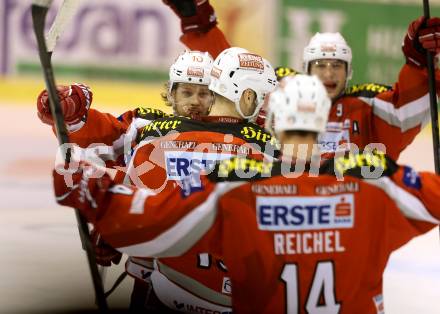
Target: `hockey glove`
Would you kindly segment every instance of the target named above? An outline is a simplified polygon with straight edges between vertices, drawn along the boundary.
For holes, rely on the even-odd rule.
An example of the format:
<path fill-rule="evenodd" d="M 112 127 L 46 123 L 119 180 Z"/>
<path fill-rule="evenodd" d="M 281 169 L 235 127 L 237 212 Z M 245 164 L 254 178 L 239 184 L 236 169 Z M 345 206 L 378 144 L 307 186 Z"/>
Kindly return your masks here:
<path fill-rule="evenodd" d="M 105 266 L 111 266 L 112 263 L 118 265 L 123 255 L 101 239 L 100 234 L 96 230 L 92 230 L 91 235 L 91 240 L 94 250 L 96 257 L 96 261 L 98 265 Z"/>
<path fill-rule="evenodd" d="M 96 222 L 105 209 L 108 201 L 105 197 L 110 187 L 115 185 L 108 174 L 86 163 L 80 162 L 76 170 L 71 170 L 73 161 L 69 166 L 71 168 L 67 168 L 62 165 L 56 167 L 53 172 L 54 182 L 54 189 L 56 200 L 59 204 L 78 209 L 83 216 L 91 223 Z"/>
<path fill-rule="evenodd" d="M 93 94 L 88 86 L 81 84 L 73 84 L 69 86 L 59 85 L 57 88 L 58 96 L 66 125 L 75 125 L 82 121 L 86 121 L 88 111 L 92 102 Z M 43 123 L 53 125 L 54 121 L 50 111 L 48 94 L 46 90 L 43 90 L 39 95 L 37 101 L 38 116 Z"/>
<path fill-rule="evenodd" d="M 183 33 L 192 32 L 206 32 L 213 28 L 213 27 L 217 25 L 217 21 L 215 13 L 213 7 L 210 5 L 209 0 L 163 0 L 163 2 L 170 7 L 181 20 L 181 28 Z"/>
<path fill-rule="evenodd" d="M 403 42 L 402 49 L 408 64 L 412 64 L 421 67 L 426 67 L 427 62 L 426 59 L 426 50 L 436 54 L 440 52 L 440 18 L 435 17 L 426 20 L 423 16 L 410 23 L 408 30 Z"/>

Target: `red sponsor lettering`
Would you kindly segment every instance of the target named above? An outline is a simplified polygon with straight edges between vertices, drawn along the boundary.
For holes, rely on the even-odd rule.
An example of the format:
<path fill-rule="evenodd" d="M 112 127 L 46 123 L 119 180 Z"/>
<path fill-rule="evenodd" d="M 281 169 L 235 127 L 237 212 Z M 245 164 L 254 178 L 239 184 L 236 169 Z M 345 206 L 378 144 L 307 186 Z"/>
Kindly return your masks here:
<path fill-rule="evenodd" d="M 264 62 L 262 57 L 258 55 L 249 53 L 243 53 L 238 55 L 240 67 L 243 68 L 253 69 L 260 70 L 264 70 Z"/>

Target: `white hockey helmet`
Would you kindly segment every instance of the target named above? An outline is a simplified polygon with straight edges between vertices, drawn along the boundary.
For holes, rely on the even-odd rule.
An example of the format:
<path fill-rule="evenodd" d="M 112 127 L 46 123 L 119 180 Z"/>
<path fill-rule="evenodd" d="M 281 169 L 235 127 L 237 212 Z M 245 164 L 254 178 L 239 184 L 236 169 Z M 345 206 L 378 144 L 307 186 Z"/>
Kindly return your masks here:
<path fill-rule="evenodd" d="M 339 32 L 333 33 L 321 33 L 317 32 L 310 40 L 308 45 L 304 48 L 303 57 L 303 69 L 304 73 L 309 73 L 310 63 L 312 61 L 322 59 L 333 59 L 345 61 L 347 65 L 347 81 L 352 78 L 352 52 L 346 41 Z"/>
<path fill-rule="evenodd" d="M 268 106 L 268 110 L 266 122 L 266 129 L 278 136 L 281 132 L 291 130 L 301 130 L 319 133 L 325 131 L 326 126 L 331 105 L 331 101 L 324 86 L 317 76 L 313 76 L 301 74 L 294 76 L 289 76 L 282 79 L 278 88 L 269 95 Z"/>
<path fill-rule="evenodd" d="M 235 103 L 236 111 L 245 119 L 249 119 L 254 118 L 259 111 L 263 103 L 265 95 L 270 92 L 276 87 L 277 83 L 275 72 L 270 63 L 265 59 L 259 55 L 252 53 L 245 49 L 236 47 L 232 47 L 225 50 L 220 53 L 215 60 L 211 72 L 211 82 L 209 86 L 210 90 L 226 98 Z M 247 89 L 252 89 L 256 94 L 256 107 L 254 111 L 251 115 L 244 115 L 240 107 L 240 99 L 243 92 Z"/>
<path fill-rule="evenodd" d="M 175 83 L 187 83 L 205 85 L 209 85 L 210 81 L 210 73 L 213 61 L 213 59 L 208 52 L 192 51 L 187 50 L 180 54 L 170 68 L 169 73 L 169 91 L 170 93 Z"/>

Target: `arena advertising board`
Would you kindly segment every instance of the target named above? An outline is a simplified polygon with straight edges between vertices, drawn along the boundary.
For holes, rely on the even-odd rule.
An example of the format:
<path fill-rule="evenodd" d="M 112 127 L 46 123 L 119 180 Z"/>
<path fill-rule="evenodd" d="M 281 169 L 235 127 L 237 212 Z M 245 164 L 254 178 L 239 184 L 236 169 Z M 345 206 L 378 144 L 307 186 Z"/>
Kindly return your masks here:
<path fill-rule="evenodd" d="M 345 37 L 353 52 L 353 83 L 374 82 L 390 84 L 394 82 L 404 61 L 403 55 L 401 51 L 401 44 L 409 23 L 419 16 L 423 15 L 422 1 L 408 3 L 376 1 L 317 0 L 282 0 L 279 12 L 278 57 L 280 64 L 287 65 L 301 70 L 303 48 L 314 33 L 318 32 L 340 32 Z M 440 16 L 440 5 L 436 2 L 431 4 L 431 16 Z"/>

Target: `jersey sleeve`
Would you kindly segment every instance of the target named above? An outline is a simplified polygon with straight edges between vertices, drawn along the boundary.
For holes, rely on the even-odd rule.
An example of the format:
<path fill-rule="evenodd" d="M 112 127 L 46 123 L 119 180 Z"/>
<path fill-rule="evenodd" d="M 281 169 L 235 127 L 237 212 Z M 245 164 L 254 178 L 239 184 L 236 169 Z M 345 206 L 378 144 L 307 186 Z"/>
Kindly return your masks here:
<path fill-rule="evenodd" d="M 401 151 L 406 148 L 425 125 L 429 122 L 430 112 L 430 108 L 428 86 L 428 78 L 426 69 L 421 69 L 405 64 L 401 70 L 397 83 L 395 83 L 392 89 L 378 94 L 372 98 L 365 98 L 361 99 L 372 105 L 373 116 L 371 128 L 374 142 L 385 144 L 388 155 L 395 159 L 397 159 Z M 440 73 L 438 70 L 435 77 L 440 78 Z"/>
<path fill-rule="evenodd" d="M 83 148 L 86 148 L 91 145 L 97 143 L 101 143 L 107 145 L 112 145 L 113 141 L 126 131 L 126 124 L 125 124 L 112 115 L 107 113 L 103 113 L 94 109 L 89 109 L 87 121 L 78 131 L 69 133 L 69 140 Z"/>
<path fill-rule="evenodd" d="M 109 189 L 107 197 L 108 201 L 105 206 L 95 224 L 104 240 L 118 250 L 131 256 L 146 257 L 170 257 L 182 255 L 198 242 L 210 229 L 214 224 L 216 216 L 216 203 L 218 195 L 215 191 L 215 186 L 206 180 L 206 184 L 193 193 L 187 193 L 173 182 L 169 182 L 166 188 L 157 194 L 148 189 L 125 185 L 116 185 Z"/>
<path fill-rule="evenodd" d="M 428 231 L 440 223 L 440 210 L 438 206 L 438 200 L 440 196 L 440 177 L 435 174 L 427 172 L 418 173 L 408 166 L 399 166 L 397 170 L 390 176 L 385 176 L 378 179 L 366 180 L 369 184 L 375 185 L 384 191 L 392 199 L 405 218 L 415 227 L 419 234 L 424 233 Z"/>
<path fill-rule="evenodd" d="M 396 185 L 404 191 L 417 198 L 423 206 L 416 206 L 414 209 L 420 208 L 419 213 L 404 212 L 404 215 L 412 220 L 412 222 L 421 232 L 425 232 L 433 227 L 433 224 L 440 224 L 440 208 L 437 206 L 440 198 L 440 177 L 434 173 L 428 172 L 417 172 L 408 166 L 401 166 L 392 178 Z"/>
<path fill-rule="evenodd" d="M 180 37 L 180 41 L 191 50 L 206 51 L 210 53 L 214 59 L 224 50 L 230 47 L 229 43 L 220 29 L 216 26 L 215 26 L 207 32 L 189 32 L 184 34 Z"/>
<path fill-rule="evenodd" d="M 154 120 L 168 115 L 160 110 L 151 108 L 138 107 L 136 109 L 125 112 L 118 117 L 108 113 L 104 113 L 94 109 L 89 110 L 87 121 L 79 130 L 69 133 L 69 138 L 70 142 L 75 144 L 84 149 L 93 147 L 95 151 L 100 157 L 106 161 L 113 161 L 118 163 L 123 162 L 123 156 L 130 153 L 131 149 L 135 144 L 135 141 L 139 131 L 141 129 Z"/>

